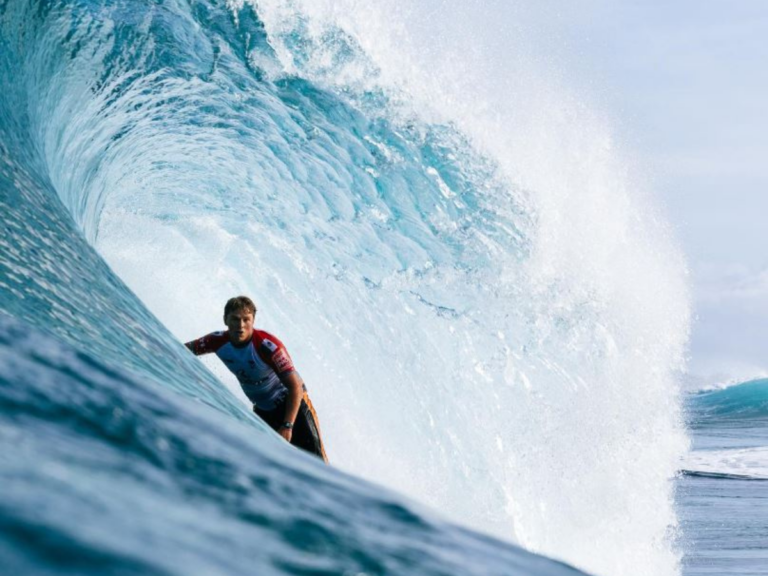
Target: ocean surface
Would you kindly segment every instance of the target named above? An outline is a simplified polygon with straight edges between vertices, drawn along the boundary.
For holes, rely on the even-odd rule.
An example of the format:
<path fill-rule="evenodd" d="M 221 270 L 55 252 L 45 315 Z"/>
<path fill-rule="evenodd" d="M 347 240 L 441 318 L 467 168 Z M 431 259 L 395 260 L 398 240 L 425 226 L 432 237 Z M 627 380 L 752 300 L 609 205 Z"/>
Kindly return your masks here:
<path fill-rule="evenodd" d="M 0 0 L 0 574 L 424 574 L 649 575 L 765 573 L 765 424 L 768 386 L 764 381 L 690 395 L 681 390 L 691 313 L 684 259 L 634 165 L 614 140 L 610 124 L 520 36 L 513 52 L 490 54 L 462 29 L 471 25 L 469 5 L 309 0 Z M 180 343 L 221 328 L 223 303 L 235 294 L 249 294 L 258 304 L 257 326 L 277 334 L 291 352 L 319 414 L 331 467 L 290 448 L 251 413 L 235 381 L 214 358 L 194 358 Z"/>
<path fill-rule="evenodd" d="M 768 378 L 752 381 L 698 392 L 688 397 L 688 421 L 693 440 L 692 451 L 685 457 L 678 495 L 682 531 L 685 536 L 686 555 L 684 565 L 684 575 L 761 575 L 768 574 Z"/>

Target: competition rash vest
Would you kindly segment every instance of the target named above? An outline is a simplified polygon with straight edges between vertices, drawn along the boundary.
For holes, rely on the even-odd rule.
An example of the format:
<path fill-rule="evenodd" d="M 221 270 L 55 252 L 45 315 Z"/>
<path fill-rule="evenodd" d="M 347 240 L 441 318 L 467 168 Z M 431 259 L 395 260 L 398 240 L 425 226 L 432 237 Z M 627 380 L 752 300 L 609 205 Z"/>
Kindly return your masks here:
<path fill-rule="evenodd" d="M 287 351 L 281 341 L 267 332 L 254 329 L 251 341 L 241 347 L 237 347 L 230 342 L 229 331 L 214 332 L 189 343 L 195 355 L 215 353 L 237 378 L 244 393 L 257 408 L 264 410 L 272 410 L 287 394 L 287 389 L 279 378 L 296 370 Z"/>

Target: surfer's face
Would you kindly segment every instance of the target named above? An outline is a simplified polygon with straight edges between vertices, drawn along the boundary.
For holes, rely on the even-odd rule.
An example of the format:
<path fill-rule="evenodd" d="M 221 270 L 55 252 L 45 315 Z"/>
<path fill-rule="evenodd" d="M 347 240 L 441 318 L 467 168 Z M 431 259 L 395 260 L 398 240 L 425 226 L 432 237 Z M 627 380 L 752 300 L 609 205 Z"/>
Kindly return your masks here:
<path fill-rule="evenodd" d="M 225 322 L 229 330 L 230 341 L 235 344 L 243 344 L 251 339 L 253 331 L 254 316 L 250 311 L 244 310 L 236 310 L 229 313 L 225 318 Z"/>

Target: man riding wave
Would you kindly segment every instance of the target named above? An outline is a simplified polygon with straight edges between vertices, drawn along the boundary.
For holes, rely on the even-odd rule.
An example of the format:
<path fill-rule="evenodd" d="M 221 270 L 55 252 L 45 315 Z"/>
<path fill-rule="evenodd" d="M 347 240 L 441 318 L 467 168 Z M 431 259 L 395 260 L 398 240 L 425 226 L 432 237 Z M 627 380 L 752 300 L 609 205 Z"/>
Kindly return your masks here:
<path fill-rule="evenodd" d="M 229 330 L 214 332 L 185 344 L 196 356 L 214 352 L 237 378 L 243 391 L 252 403 L 254 412 L 291 444 L 316 455 L 327 462 L 318 424 L 318 419 L 307 393 L 306 388 L 282 342 L 268 332 L 254 329 L 254 322 L 257 309 L 252 300 L 244 295 L 229 299 L 224 308 L 224 322 Z"/>

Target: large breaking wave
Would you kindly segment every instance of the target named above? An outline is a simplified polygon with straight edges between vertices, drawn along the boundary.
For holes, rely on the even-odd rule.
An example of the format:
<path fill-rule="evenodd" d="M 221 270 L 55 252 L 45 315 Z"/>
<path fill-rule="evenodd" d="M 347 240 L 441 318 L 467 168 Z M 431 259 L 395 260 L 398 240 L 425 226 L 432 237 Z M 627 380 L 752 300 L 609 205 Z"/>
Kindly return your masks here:
<path fill-rule="evenodd" d="M 245 472 L 246 491 L 256 492 L 285 473 L 280 462 L 304 461 L 271 443 L 236 394 L 229 394 L 177 343 L 219 327 L 222 302 L 235 293 L 249 293 L 260 305 L 258 322 L 286 341 L 318 407 L 330 458 L 340 468 L 406 494 L 455 520 L 597 573 L 665 575 L 678 571 L 671 481 L 686 446 L 675 375 L 681 369 L 689 315 L 682 261 L 601 119 L 535 62 L 518 55 L 517 76 L 500 83 L 463 47 L 470 36 L 447 38 L 423 25 L 418 9 L 386 11 L 381 3 L 334 2 L 84 2 L 7 2 L 2 5 L 0 153 L 4 218 L 2 296 L 5 332 L 51 333 L 69 355 L 79 349 L 89 360 L 68 364 L 70 377 L 96 362 L 117 371 L 114 390 L 143 381 L 193 397 L 250 426 L 267 481 Z M 315 526 L 331 506 L 338 475 L 311 466 L 301 482 L 317 491 L 285 527 L 269 516 L 244 519 L 273 535 Z M 313 552 L 341 549 L 361 517 L 346 517 L 345 502 L 331 516 Z M 376 557 L 368 571 L 399 569 L 385 560 L 400 544 L 373 554 L 379 535 L 356 547 Z M 18 335 L 3 340 L 10 351 L 18 341 L 41 366 L 59 366 Z M 37 396 L 6 403 L 6 420 L 33 410 Z M 116 473 L 128 496 L 149 506 L 146 494 Z M 22 366 L 4 369 L 8 389 L 23 383 Z M 187 403 L 173 408 L 180 423 L 197 414 Z M 406 564 L 437 553 L 427 549 L 400 557 Z M 400 529 L 392 519 L 375 520 L 384 532 Z M 220 420 L 201 426 L 214 437 Z M 239 514 L 234 504 L 217 515 Z M 231 386 L 219 366 L 208 366 Z M 108 410 L 108 399 L 92 410 Z"/>

